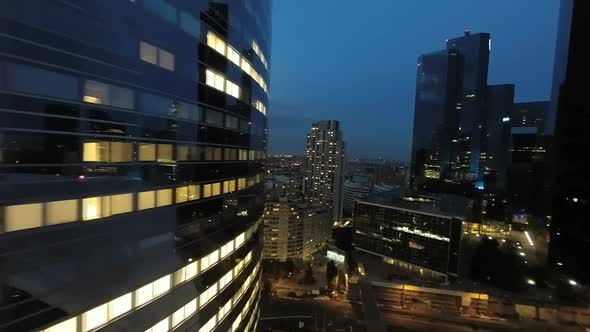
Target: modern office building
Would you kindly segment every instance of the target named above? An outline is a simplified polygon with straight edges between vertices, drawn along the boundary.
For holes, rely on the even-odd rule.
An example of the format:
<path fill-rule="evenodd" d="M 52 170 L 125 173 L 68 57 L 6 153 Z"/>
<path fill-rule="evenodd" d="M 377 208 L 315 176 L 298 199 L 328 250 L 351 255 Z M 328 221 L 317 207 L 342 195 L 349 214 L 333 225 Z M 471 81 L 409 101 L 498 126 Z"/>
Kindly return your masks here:
<path fill-rule="evenodd" d="M 447 50 L 457 51 L 463 58 L 461 105 L 459 120 L 457 143 L 457 154 L 460 165 L 454 170 L 454 178 L 461 182 L 474 183 L 476 188 L 480 189 L 483 183 L 484 170 L 481 164 L 481 156 L 485 149 L 485 112 L 485 107 L 489 58 L 491 47 L 491 38 L 489 33 L 480 33 L 472 34 L 467 30 L 464 36 L 447 40 Z"/>
<path fill-rule="evenodd" d="M 513 111 L 515 87 L 513 84 L 500 84 L 498 85 L 488 85 L 486 89 L 485 103 L 486 102 L 485 118 L 483 122 L 485 139 L 483 147 L 480 153 L 480 163 L 483 175 L 483 187 L 487 193 L 496 195 L 505 193 L 506 187 L 507 169 L 510 162 L 510 136 L 511 124 L 510 117 Z"/>
<path fill-rule="evenodd" d="M 415 104 L 410 180 L 413 186 L 424 189 L 436 190 L 440 186 L 440 182 L 451 177 L 451 171 L 459 167 L 456 161 L 454 148 L 457 143 L 452 141 L 458 136 L 459 118 L 462 106 L 461 105 L 463 56 L 453 50 L 444 50 L 437 52 L 421 55 L 418 59 Z"/>
<path fill-rule="evenodd" d="M 394 265 L 398 269 L 405 270 L 428 279 L 439 280 L 446 280 L 457 277 L 459 273 L 460 249 L 462 230 L 462 221 L 469 217 L 473 206 L 471 201 L 460 196 L 448 195 L 426 196 L 422 195 L 406 194 L 401 191 L 397 191 L 373 195 L 356 203 L 354 218 L 354 249 L 382 258 L 384 262 Z"/>
<path fill-rule="evenodd" d="M 554 126 L 554 154 L 553 209 L 548 262 L 551 268 L 570 278 L 570 284 L 590 283 L 590 266 L 581 262 L 585 254 L 590 252 L 590 224 L 587 219 L 590 212 L 590 176 L 588 176 L 586 151 L 590 151 L 590 130 L 588 130 L 588 122 L 590 118 L 590 108 L 588 102 L 587 79 L 590 74 L 590 53 L 586 44 L 589 28 L 590 2 L 575 0 L 563 0 L 558 32 L 563 35 L 558 36 L 558 48 L 563 47 L 559 42 L 567 38 L 568 51 L 557 50 L 565 56 L 556 59 L 556 73 L 565 72 L 565 76 L 555 75 L 553 84 L 558 86 L 559 92 L 558 105 Z"/>
<path fill-rule="evenodd" d="M 353 213 L 355 200 L 366 197 L 371 193 L 372 185 L 369 178 L 360 175 L 356 175 L 351 178 L 344 181 L 343 186 L 343 217 L 351 217 Z"/>
<path fill-rule="evenodd" d="M 332 211 L 334 221 L 340 221 L 342 210 L 342 190 L 344 159 L 344 143 L 339 121 L 333 120 L 324 120 L 313 124 L 310 132 L 307 136 L 307 143 L 305 167 L 304 194 L 307 201 L 312 205 L 318 207 L 325 207 Z"/>
<path fill-rule="evenodd" d="M 141 1 L 79 1 L 12 0 L 0 2 L 0 220 L 0 254 L 2 261 L 0 284 L 0 331 L 84 332 L 89 331 L 255 331 L 259 311 L 261 232 L 258 222 L 264 207 L 262 158 L 265 152 L 270 56 L 270 1 L 145 0 Z"/>
<path fill-rule="evenodd" d="M 507 190 L 511 212 L 516 213 L 543 216 L 544 206 L 547 202 L 544 191 L 545 173 L 545 157 L 546 153 L 545 144 L 545 117 L 549 110 L 550 102 L 546 101 L 515 103 L 510 119 L 510 160 L 507 173 Z"/>
<path fill-rule="evenodd" d="M 307 204 L 290 201 L 285 198 L 280 198 L 279 200 L 267 202 L 261 222 L 264 226 L 264 246 L 263 255 L 265 259 L 277 260 L 283 262 L 289 259 L 307 260 L 314 253 L 323 247 L 331 235 L 332 223 L 330 210 L 326 209 L 309 207 Z"/>

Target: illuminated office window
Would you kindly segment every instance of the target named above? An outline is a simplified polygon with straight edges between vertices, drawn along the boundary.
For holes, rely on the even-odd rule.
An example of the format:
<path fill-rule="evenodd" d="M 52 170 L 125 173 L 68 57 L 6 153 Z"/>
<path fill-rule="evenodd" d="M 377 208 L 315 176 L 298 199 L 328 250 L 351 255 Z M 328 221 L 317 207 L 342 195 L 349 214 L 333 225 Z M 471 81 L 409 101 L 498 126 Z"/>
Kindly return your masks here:
<path fill-rule="evenodd" d="M 113 319 L 131 310 L 132 308 L 132 293 L 128 293 L 113 300 L 108 303 L 109 306 L 108 311 L 109 320 Z"/>
<path fill-rule="evenodd" d="M 134 296 L 135 294 L 135 305 L 136 307 L 144 304 L 152 300 L 154 296 L 153 293 L 153 283 L 150 283 L 136 290 Z"/>
<path fill-rule="evenodd" d="M 175 286 L 185 281 L 186 279 L 185 274 L 186 276 L 186 267 L 182 267 L 174 272 L 173 275 L 173 285 Z"/>
<path fill-rule="evenodd" d="M 185 161 L 190 160 L 189 147 L 190 146 L 182 145 L 177 145 L 176 150 L 176 160 L 179 161 Z"/>
<path fill-rule="evenodd" d="M 154 289 L 153 293 L 154 297 L 158 296 L 170 290 L 171 286 L 171 275 L 167 275 L 157 280 L 153 283 Z"/>
<path fill-rule="evenodd" d="M 249 150 L 249 160 L 255 160 L 255 151 L 253 150 Z"/>
<path fill-rule="evenodd" d="M 237 238 L 236 236 L 235 244 L 237 248 L 238 247 L 242 244 L 244 243 L 245 239 L 245 233 L 240 234 Z"/>
<path fill-rule="evenodd" d="M 157 147 L 157 161 L 160 162 L 172 162 L 173 160 L 173 148 L 171 144 L 158 144 Z"/>
<path fill-rule="evenodd" d="M 231 282 L 233 278 L 232 273 L 233 273 L 231 270 L 228 272 L 223 276 L 221 278 L 219 282 L 219 288 L 222 289 Z"/>
<path fill-rule="evenodd" d="M 255 103 L 255 108 L 263 114 L 266 115 L 266 108 L 262 102 L 257 100 Z"/>
<path fill-rule="evenodd" d="M 197 299 L 194 299 L 190 301 L 184 306 L 185 312 L 185 317 L 188 317 L 196 312 L 197 306 Z"/>
<path fill-rule="evenodd" d="M 242 160 L 247 160 L 248 158 L 248 150 L 242 149 L 240 149 L 239 152 L 239 160 L 244 161 Z"/>
<path fill-rule="evenodd" d="M 195 261 L 185 266 L 185 277 L 187 280 L 192 278 L 196 276 L 198 273 L 198 261 Z"/>
<path fill-rule="evenodd" d="M 170 205 L 172 204 L 172 189 L 164 189 L 156 191 L 156 206 L 158 207 Z"/>
<path fill-rule="evenodd" d="M 138 210 L 141 210 L 150 208 L 154 208 L 156 203 L 156 195 L 155 191 L 148 191 L 144 192 L 139 192 L 138 195 Z"/>
<path fill-rule="evenodd" d="M 46 212 L 46 223 L 50 225 L 76 221 L 79 219 L 78 214 L 78 200 L 68 200 L 49 202 L 45 204 Z"/>
<path fill-rule="evenodd" d="M 110 105 L 110 92 L 107 84 L 106 84 L 91 80 L 85 80 L 85 87 L 83 101 L 90 103 L 99 104 Z"/>
<path fill-rule="evenodd" d="M 168 317 L 167 317 L 166 318 L 159 322 L 151 328 L 151 332 L 168 332 L 169 330 L 169 322 L 170 318 Z"/>
<path fill-rule="evenodd" d="M 139 153 L 139 160 L 142 161 L 155 161 L 156 159 L 156 146 L 155 144 L 145 143 L 139 143 L 138 147 Z"/>
<path fill-rule="evenodd" d="M 7 232 L 38 227 L 42 225 L 42 203 L 37 203 L 35 204 L 30 204 L 9 206 L 5 207 L 5 231 Z"/>
<path fill-rule="evenodd" d="M 109 161 L 109 142 L 84 142 L 83 145 L 83 161 L 88 162 L 105 162 Z"/>
<path fill-rule="evenodd" d="M 242 70 L 248 74 L 252 73 L 251 72 L 252 67 L 250 63 L 244 58 L 242 56 L 241 61 L 241 66 Z"/>
<path fill-rule="evenodd" d="M 133 146 L 131 143 L 119 142 L 110 142 L 110 149 L 109 162 L 127 162 L 132 161 L 132 156 Z"/>
<path fill-rule="evenodd" d="M 108 320 L 108 307 L 106 303 L 97 307 L 86 312 L 82 316 L 82 330 L 86 332 L 91 330 L 107 322 Z"/>
<path fill-rule="evenodd" d="M 209 69 L 206 69 L 206 84 L 217 89 L 221 91 L 224 91 L 225 85 L 225 80 L 224 76 L 220 75 Z"/>
<path fill-rule="evenodd" d="M 158 48 L 148 43 L 141 41 L 140 42 L 140 58 L 144 61 L 152 64 L 157 65 L 158 61 Z"/>
<path fill-rule="evenodd" d="M 212 184 L 206 184 L 204 185 L 203 186 L 203 196 L 204 198 L 211 197 L 212 195 Z"/>
<path fill-rule="evenodd" d="M 167 70 L 174 71 L 175 67 L 175 58 L 173 54 L 167 51 L 162 49 L 143 41 L 140 41 L 140 59 L 151 64 L 157 65 Z"/>
<path fill-rule="evenodd" d="M 227 58 L 236 65 L 239 66 L 240 66 L 240 54 L 236 51 L 230 46 L 228 44 L 227 49 Z"/>
<path fill-rule="evenodd" d="M 188 200 L 195 200 L 200 198 L 200 185 L 189 185 L 188 188 Z"/>
<path fill-rule="evenodd" d="M 132 90 L 91 80 L 85 80 L 83 101 L 90 103 L 108 105 L 116 107 L 126 108 L 130 109 L 134 108 L 134 94 Z"/>
<path fill-rule="evenodd" d="M 238 181 L 238 190 L 240 190 L 246 188 L 246 178 L 239 178 Z"/>
<path fill-rule="evenodd" d="M 222 148 L 215 147 L 217 148 L 213 148 L 213 160 L 218 161 L 222 160 L 222 157 L 223 153 Z"/>
<path fill-rule="evenodd" d="M 47 329 L 43 330 L 43 332 L 76 332 L 78 331 L 77 324 L 77 319 L 78 318 L 74 317 L 72 318 L 67 320 L 51 327 Z"/>
<path fill-rule="evenodd" d="M 211 47 L 221 54 L 224 55 L 226 54 L 226 43 L 214 33 L 210 31 L 208 31 L 207 36 L 207 45 Z"/>
<path fill-rule="evenodd" d="M 115 195 L 111 196 L 110 201 L 111 199 L 111 214 L 117 214 L 131 212 L 133 209 L 133 194 L 125 194 Z"/>
<path fill-rule="evenodd" d="M 211 192 L 212 196 L 220 195 L 221 193 L 221 183 L 217 182 L 219 183 L 213 183 L 212 185 Z"/>
<path fill-rule="evenodd" d="M 218 321 L 220 321 L 231 311 L 232 307 L 232 301 L 230 298 L 222 308 L 220 308 L 218 315 Z"/>
<path fill-rule="evenodd" d="M 217 323 L 217 316 L 213 316 L 210 320 L 199 329 L 199 332 L 211 332 L 215 327 Z"/>
<path fill-rule="evenodd" d="M 215 283 L 212 285 L 199 296 L 199 305 L 201 308 L 217 295 L 218 289 L 218 285 L 219 284 Z"/>
<path fill-rule="evenodd" d="M 176 203 L 180 203 L 188 201 L 188 187 L 180 187 L 176 188 Z"/>
<path fill-rule="evenodd" d="M 175 58 L 173 54 L 162 49 L 158 49 L 158 60 L 160 67 L 161 67 L 168 70 L 173 71 L 175 70 Z"/>
<path fill-rule="evenodd" d="M 174 327 L 180 324 L 185 318 L 184 310 L 184 306 L 182 307 L 173 313 L 172 318 L 172 327 Z"/>
<path fill-rule="evenodd" d="M 236 185 L 235 180 L 228 180 L 223 182 L 223 191 L 224 193 L 228 193 L 232 192 L 236 190 Z"/>
<path fill-rule="evenodd" d="M 101 197 L 84 198 L 82 201 L 82 220 L 90 220 L 98 218 L 106 217 L 110 215 L 110 196 L 105 196 Z"/>
<path fill-rule="evenodd" d="M 226 93 L 236 98 L 239 98 L 240 96 L 240 91 L 239 86 L 228 80 L 226 80 L 226 90 L 225 88 Z"/>
<path fill-rule="evenodd" d="M 220 257 L 223 258 L 230 254 L 234 249 L 234 244 L 233 240 L 222 246 L 222 248 L 220 250 Z"/>

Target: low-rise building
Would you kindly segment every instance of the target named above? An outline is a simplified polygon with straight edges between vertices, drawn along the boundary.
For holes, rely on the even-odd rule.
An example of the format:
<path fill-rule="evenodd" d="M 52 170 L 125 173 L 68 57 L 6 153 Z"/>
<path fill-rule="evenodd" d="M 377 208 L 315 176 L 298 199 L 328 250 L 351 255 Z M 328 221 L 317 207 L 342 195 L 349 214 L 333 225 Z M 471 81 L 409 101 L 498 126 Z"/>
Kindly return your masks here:
<path fill-rule="evenodd" d="M 460 251 L 462 231 L 462 221 L 467 219 L 473 206 L 471 201 L 462 197 L 450 195 L 427 196 L 423 195 L 407 194 L 401 191 L 394 191 L 370 196 L 356 202 L 354 218 L 354 245 L 357 250 L 381 257 L 387 263 L 391 264 L 400 269 L 431 279 L 444 281 L 458 276 L 459 272 Z"/>

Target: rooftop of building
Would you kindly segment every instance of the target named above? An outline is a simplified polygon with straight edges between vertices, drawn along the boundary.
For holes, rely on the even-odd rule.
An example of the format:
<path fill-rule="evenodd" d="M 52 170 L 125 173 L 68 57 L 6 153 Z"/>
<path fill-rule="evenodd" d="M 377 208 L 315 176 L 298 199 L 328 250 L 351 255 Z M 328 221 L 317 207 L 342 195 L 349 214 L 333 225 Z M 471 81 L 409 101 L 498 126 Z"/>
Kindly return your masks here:
<path fill-rule="evenodd" d="M 358 200 L 359 202 L 386 207 L 386 208 L 406 210 L 422 214 L 427 214 L 445 217 L 454 217 L 462 219 L 469 218 L 473 212 L 473 201 L 468 198 L 456 195 L 448 194 L 442 194 L 424 193 L 400 190 L 394 190 L 386 192 L 373 194 L 365 198 Z"/>

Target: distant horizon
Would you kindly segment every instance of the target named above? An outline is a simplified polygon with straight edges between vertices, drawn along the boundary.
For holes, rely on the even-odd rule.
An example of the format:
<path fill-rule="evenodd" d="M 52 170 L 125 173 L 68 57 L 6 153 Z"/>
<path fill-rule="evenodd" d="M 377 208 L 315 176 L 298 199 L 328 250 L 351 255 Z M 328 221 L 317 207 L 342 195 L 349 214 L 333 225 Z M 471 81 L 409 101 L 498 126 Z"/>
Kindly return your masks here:
<path fill-rule="evenodd" d="M 515 102 L 549 101 L 550 97 L 559 2 L 526 0 L 520 1 L 499 0 L 492 3 L 476 3 L 466 0 L 458 0 L 451 5 L 433 0 L 422 0 L 410 3 L 371 1 L 372 6 L 379 6 L 379 10 L 371 11 L 371 15 L 357 15 L 358 2 L 350 0 L 327 0 L 321 2 L 303 0 L 296 2 L 274 2 L 271 89 L 271 98 L 269 116 L 269 153 L 304 154 L 306 136 L 313 122 L 326 119 L 340 120 L 349 158 L 381 158 L 408 162 L 410 156 L 415 92 L 416 62 L 419 55 L 444 49 L 445 39 L 460 36 L 468 29 L 473 33 L 488 32 L 492 38 L 488 84 L 514 84 L 516 89 Z M 357 28 L 370 25 L 370 30 Z M 527 16 L 525 21 L 521 18 L 524 12 Z"/>

